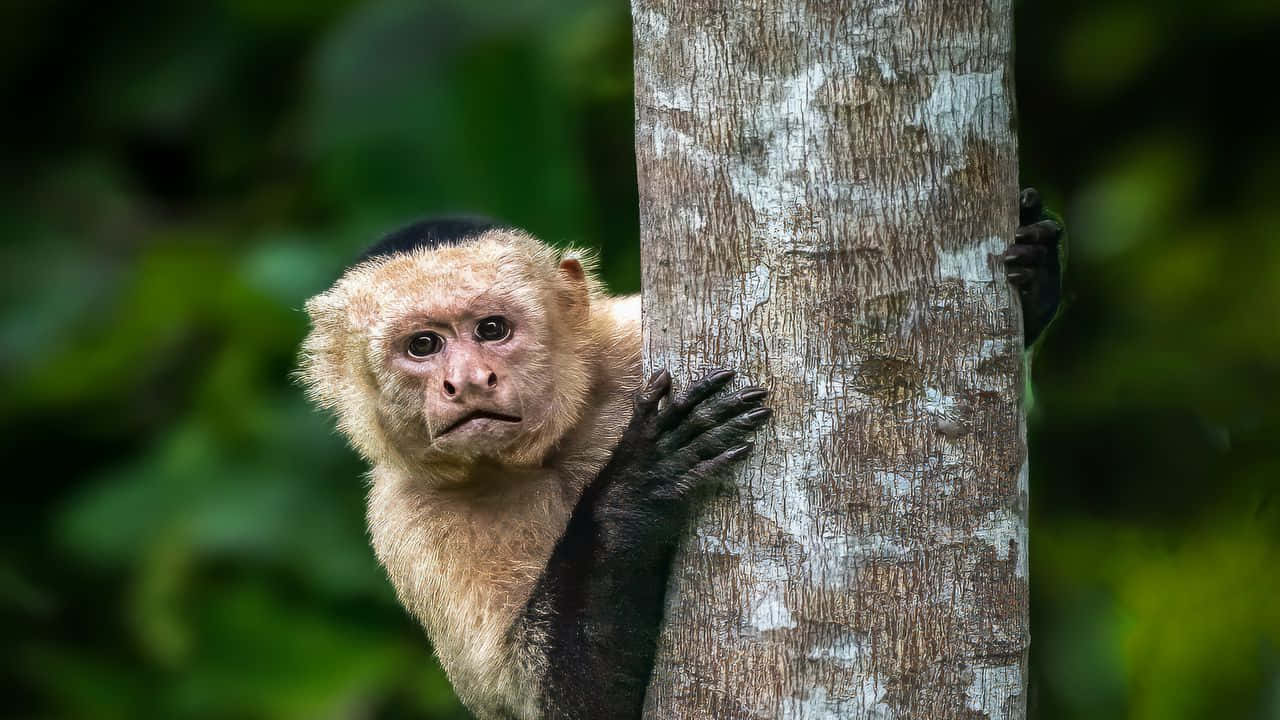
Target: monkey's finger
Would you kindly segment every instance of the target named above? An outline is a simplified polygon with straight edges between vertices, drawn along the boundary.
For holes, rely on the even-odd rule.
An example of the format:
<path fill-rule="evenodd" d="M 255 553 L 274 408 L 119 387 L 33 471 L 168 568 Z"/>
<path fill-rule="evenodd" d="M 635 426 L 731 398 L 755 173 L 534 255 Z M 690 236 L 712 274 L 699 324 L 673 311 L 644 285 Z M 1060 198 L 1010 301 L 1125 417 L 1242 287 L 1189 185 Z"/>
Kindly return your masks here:
<path fill-rule="evenodd" d="M 1022 190 L 1020 194 L 1019 205 L 1019 209 L 1020 225 L 1028 225 L 1040 220 L 1043 214 L 1043 203 L 1040 193 L 1034 188 L 1029 187 Z"/>
<path fill-rule="evenodd" d="M 1055 221 L 1051 219 L 1048 219 L 1020 226 L 1015 232 L 1014 245 L 1032 244 L 1050 246 L 1057 242 L 1062 230 L 1061 226 Z"/>
<path fill-rule="evenodd" d="M 744 460 L 756 446 L 752 441 L 747 443 L 730 448 L 714 458 L 701 462 L 693 468 L 693 473 L 704 476 L 711 476 L 739 461 Z"/>
<path fill-rule="evenodd" d="M 718 397 L 702 403 L 693 410 L 682 422 L 671 428 L 665 441 L 672 447 L 681 447 L 687 444 L 689 440 L 711 429 L 719 426 L 739 415 L 760 408 L 761 404 L 768 395 L 768 389 L 752 385 L 732 395 Z"/>
<path fill-rule="evenodd" d="M 732 466 L 746 458 L 754 448 L 754 443 L 748 442 L 728 449 L 714 457 L 698 462 L 688 469 L 676 476 L 669 485 L 654 489 L 654 495 L 669 499 L 683 498 L 698 487 L 716 479 Z"/>
<path fill-rule="evenodd" d="M 658 421 L 658 430 L 665 430 L 673 427 L 684 419 L 693 408 L 722 388 L 736 375 L 735 371 L 722 369 L 713 372 L 691 385 L 680 395 L 671 401 L 667 407 L 660 415 Z"/>
<path fill-rule="evenodd" d="M 673 453 L 672 458 L 678 467 L 692 467 L 698 463 L 712 458 L 733 447 L 747 442 L 750 435 L 766 423 L 774 413 L 771 408 L 764 407 L 751 410 L 730 420 L 691 439 L 688 444 Z"/>
<path fill-rule="evenodd" d="M 1015 244 L 1007 249 L 1003 258 L 1006 266 L 1011 272 L 1013 268 L 1026 267 L 1034 267 L 1042 264 L 1047 253 L 1047 249 L 1044 245 L 1026 244 Z"/>
<path fill-rule="evenodd" d="M 1043 267 L 1048 250 L 1045 246 L 1028 244 L 1015 244 L 1007 249 L 1004 256 L 1006 280 L 1021 290 L 1029 289 L 1033 284 L 1038 269 Z"/>
<path fill-rule="evenodd" d="M 1021 291 L 1029 291 L 1034 285 L 1035 275 L 1034 271 L 1026 268 L 1015 268 L 1009 267 L 1006 271 L 1006 280 Z"/>
<path fill-rule="evenodd" d="M 635 395 L 635 404 L 637 412 L 649 415 L 655 412 L 661 399 L 669 393 L 671 385 L 671 376 L 667 370 L 663 369 L 653 374 L 649 380 Z"/>

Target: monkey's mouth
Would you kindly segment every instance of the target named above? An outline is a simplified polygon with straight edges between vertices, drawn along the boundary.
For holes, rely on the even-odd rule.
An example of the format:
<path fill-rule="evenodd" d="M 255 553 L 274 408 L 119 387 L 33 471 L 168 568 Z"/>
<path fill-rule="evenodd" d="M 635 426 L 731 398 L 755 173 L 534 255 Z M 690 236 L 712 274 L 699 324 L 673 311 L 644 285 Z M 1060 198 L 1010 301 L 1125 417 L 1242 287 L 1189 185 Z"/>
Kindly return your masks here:
<path fill-rule="evenodd" d="M 522 421 L 520 417 L 489 411 L 475 411 L 464 415 L 446 427 L 438 433 L 437 437 L 445 435 L 474 420 L 488 419 L 511 423 L 518 423 Z"/>

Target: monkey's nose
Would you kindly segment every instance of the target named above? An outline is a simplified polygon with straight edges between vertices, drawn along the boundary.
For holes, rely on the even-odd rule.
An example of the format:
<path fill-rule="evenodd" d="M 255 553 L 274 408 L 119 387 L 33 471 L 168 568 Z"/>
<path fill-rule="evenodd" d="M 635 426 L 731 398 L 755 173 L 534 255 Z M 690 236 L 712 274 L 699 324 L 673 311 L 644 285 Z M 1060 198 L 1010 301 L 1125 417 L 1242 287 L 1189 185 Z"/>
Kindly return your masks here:
<path fill-rule="evenodd" d="M 478 369 L 474 372 L 459 378 L 444 379 L 442 385 L 445 396 L 450 399 L 458 398 L 462 394 L 473 392 L 490 392 L 498 386 L 498 378 L 495 372 L 485 369 Z"/>

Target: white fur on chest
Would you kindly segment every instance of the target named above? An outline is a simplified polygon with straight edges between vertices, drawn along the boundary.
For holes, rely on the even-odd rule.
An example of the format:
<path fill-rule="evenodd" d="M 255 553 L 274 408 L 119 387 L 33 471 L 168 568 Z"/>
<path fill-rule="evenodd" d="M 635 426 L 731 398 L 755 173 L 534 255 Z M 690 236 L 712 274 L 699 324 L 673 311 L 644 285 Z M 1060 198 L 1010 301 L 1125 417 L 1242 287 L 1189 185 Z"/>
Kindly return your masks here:
<path fill-rule="evenodd" d="M 460 698 L 480 717 L 500 708 L 521 717 L 536 718 L 542 660 L 511 641 L 510 631 L 523 611 L 534 586 L 568 520 L 577 491 L 574 480 L 541 474 L 524 486 L 516 482 L 504 492 L 476 501 L 428 491 L 412 480 L 375 470 L 369 500 L 368 516 L 373 547 L 393 583 L 400 600 L 426 628 L 441 663 Z"/>

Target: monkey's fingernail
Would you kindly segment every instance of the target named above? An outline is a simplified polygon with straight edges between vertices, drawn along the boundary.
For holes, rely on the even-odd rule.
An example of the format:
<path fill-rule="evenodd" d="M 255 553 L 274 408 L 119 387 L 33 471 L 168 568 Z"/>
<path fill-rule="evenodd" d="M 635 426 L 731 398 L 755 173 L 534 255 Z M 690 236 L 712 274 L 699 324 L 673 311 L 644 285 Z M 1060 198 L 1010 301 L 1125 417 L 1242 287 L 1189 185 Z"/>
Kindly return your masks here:
<path fill-rule="evenodd" d="M 754 402 L 762 400 L 769 394 L 767 389 L 759 387 L 750 387 L 743 390 L 738 394 L 738 398 L 743 401 L 750 402 Z"/>
<path fill-rule="evenodd" d="M 708 380 L 710 382 L 718 383 L 725 382 L 733 378 L 736 374 L 733 370 L 721 369 L 712 373 Z"/>
<path fill-rule="evenodd" d="M 737 459 L 749 453 L 754 447 L 754 443 L 748 443 L 728 450 L 725 454 L 730 459 Z"/>
<path fill-rule="evenodd" d="M 754 422 L 762 421 L 768 418 L 773 414 L 773 409 L 766 407 L 765 407 L 752 410 L 746 414 L 747 419 Z"/>

